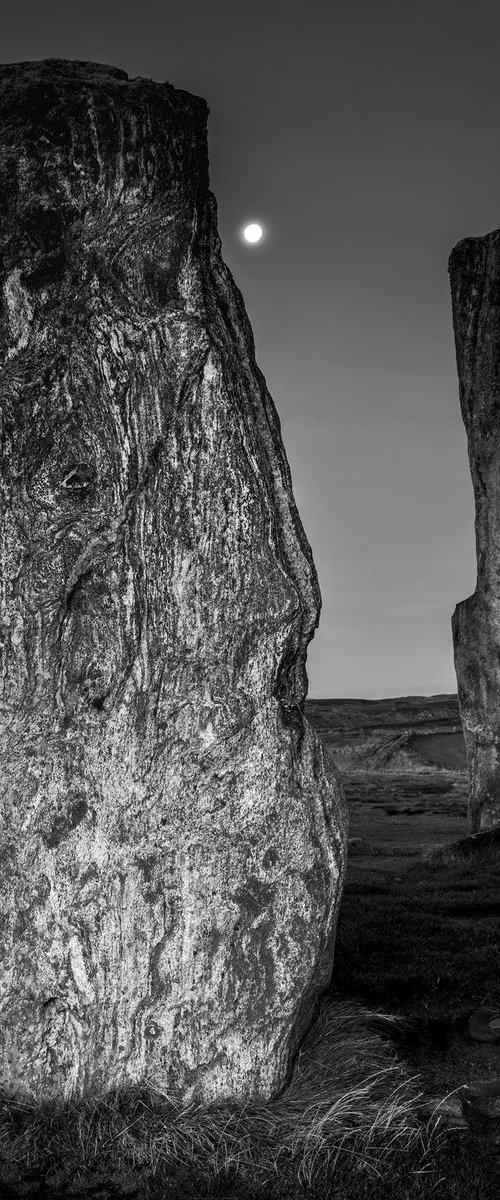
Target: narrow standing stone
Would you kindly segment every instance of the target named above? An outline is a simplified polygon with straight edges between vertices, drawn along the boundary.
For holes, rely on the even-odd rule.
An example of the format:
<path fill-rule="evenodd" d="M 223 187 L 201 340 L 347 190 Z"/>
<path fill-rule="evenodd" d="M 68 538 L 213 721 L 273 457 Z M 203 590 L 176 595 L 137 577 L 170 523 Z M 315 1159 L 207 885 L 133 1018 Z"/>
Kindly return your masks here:
<path fill-rule="evenodd" d="M 484 237 L 464 240 L 452 252 L 449 264 L 461 409 L 467 434 L 469 458 L 475 501 L 477 584 L 473 595 L 457 605 L 452 622 L 454 648 L 460 707 L 468 758 L 470 781 L 469 817 L 472 834 L 500 824 L 500 230 Z"/>
<path fill-rule="evenodd" d="M 317 998 L 329 980 L 345 858 L 345 815 L 339 778 L 325 771 L 321 746 L 303 716 L 306 650 L 319 618 L 320 596 L 311 552 L 296 510 L 278 417 L 255 360 L 253 337 L 240 294 L 221 258 L 214 197 L 209 192 L 205 101 L 182 91 L 101 65 L 52 60 L 4 66 L 0 71 L 1 483 L 0 862 L 0 1090 L 43 1099 L 149 1080 L 180 1099 L 267 1098 L 281 1091 Z"/>

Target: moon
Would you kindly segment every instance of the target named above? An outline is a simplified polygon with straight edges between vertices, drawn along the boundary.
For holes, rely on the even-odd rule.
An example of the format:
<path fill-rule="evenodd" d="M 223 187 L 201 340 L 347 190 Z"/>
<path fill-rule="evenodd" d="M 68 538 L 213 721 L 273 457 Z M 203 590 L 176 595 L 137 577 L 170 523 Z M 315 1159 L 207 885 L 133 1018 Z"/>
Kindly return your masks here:
<path fill-rule="evenodd" d="M 263 235 L 263 230 L 260 224 L 256 223 L 250 223 L 243 228 L 243 235 L 246 241 L 250 243 L 256 243 L 260 241 Z"/>

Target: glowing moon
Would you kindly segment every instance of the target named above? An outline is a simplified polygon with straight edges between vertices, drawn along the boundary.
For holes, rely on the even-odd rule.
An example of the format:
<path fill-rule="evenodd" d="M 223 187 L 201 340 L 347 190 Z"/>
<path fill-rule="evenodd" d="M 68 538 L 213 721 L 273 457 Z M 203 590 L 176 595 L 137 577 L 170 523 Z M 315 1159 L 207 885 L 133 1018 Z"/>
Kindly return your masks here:
<path fill-rule="evenodd" d="M 256 223 L 250 223 L 243 229 L 243 235 L 246 241 L 250 243 L 256 243 L 261 240 L 263 233 L 262 227 Z"/>

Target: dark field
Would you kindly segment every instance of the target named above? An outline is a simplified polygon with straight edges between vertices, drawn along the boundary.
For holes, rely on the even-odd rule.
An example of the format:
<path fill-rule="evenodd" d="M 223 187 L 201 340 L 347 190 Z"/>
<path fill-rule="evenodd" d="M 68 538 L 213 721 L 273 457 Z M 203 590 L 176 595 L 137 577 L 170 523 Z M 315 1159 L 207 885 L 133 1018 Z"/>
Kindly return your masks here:
<path fill-rule="evenodd" d="M 320 733 L 326 753 L 341 768 L 350 816 L 350 856 L 338 930 L 331 995 L 355 997 L 407 1018 L 409 1024 L 399 1043 L 400 1056 L 420 1075 L 422 1088 L 436 1097 L 488 1081 L 500 1083 L 500 1043 L 482 1043 L 471 1039 L 469 1019 L 479 1007 L 500 1013 L 500 856 L 488 855 L 482 860 L 436 867 L 424 864 L 423 855 L 435 845 L 450 845 L 468 834 L 466 757 L 456 695 L 376 701 L 310 701 L 306 706 L 308 718 Z M 448 1162 L 444 1151 L 441 1182 L 400 1181 L 395 1173 L 372 1196 L 411 1198 L 434 1194 L 443 1197 L 493 1197 L 500 1189 L 500 1103 L 497 1117 L 472 1131 L 467 1124 L 446 1137 L 454 1150 Z M 346 1200 L 363 1195 L 351 1184 L 331 1193 Z M 450 1110 L 463 1122 L 459 1093 L 450 1099 Z"/>

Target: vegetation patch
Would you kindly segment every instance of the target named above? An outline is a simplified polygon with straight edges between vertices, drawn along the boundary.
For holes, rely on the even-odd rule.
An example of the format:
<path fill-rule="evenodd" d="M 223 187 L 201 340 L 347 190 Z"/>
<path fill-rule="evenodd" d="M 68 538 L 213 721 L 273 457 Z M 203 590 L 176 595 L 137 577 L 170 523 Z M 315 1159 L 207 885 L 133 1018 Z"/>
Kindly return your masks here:
<path fill-rule="evenodd" d="M 280 1098 L 266 1103 L 180 1106 L 152 1086 L 111 1092 L 103 1096 L 47 1105 L 15 1104 L 4 1098 L 0 1116 L 1 1179 L 6 1187 L 23 1181 L 25 1195 L 42 1185 L 62 1196 L 95 1189 L 99 1178 L 121 1190 L 140 1187 L 143 1195 L 222 1195 L 230 1183 L 252 1190 L 287 1185 L 289 1197 L 295 1189 L 319 1185 L 334 1176 L 340 1160 L 347 1160 L 350 1174 L 383 1174 L 396 1155 L 412 1155 L 412 1163 L 421 1164 L 428 1156 L 431 1133 L 422 1120 L 422 1098 L 417 1081 L 402 1064 L 387 1036 L 396 1021 L 352 1001 L 324 1001 L 295 1062 L 290 1083 Z"/>

